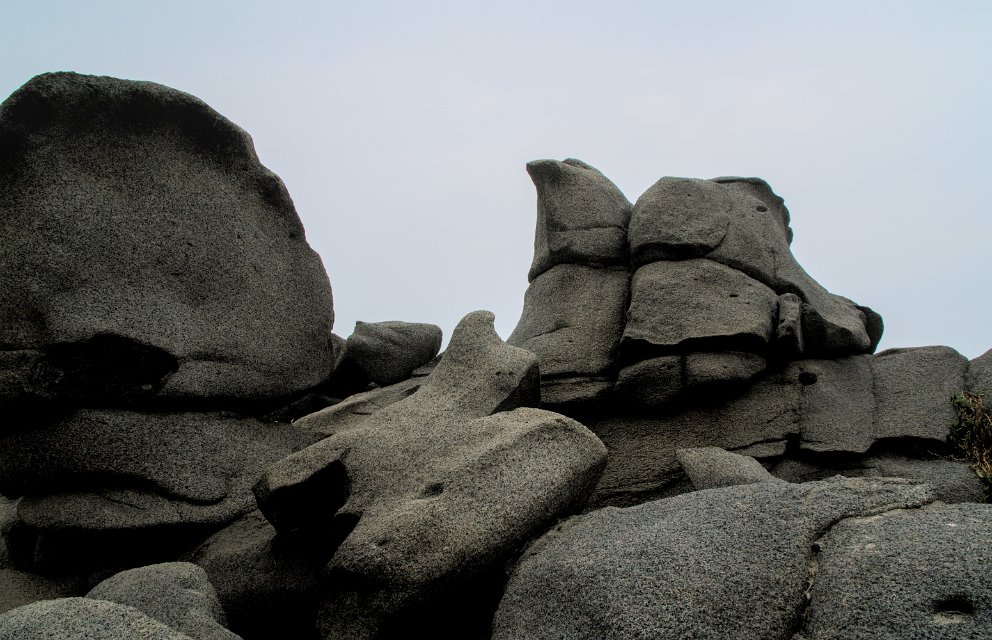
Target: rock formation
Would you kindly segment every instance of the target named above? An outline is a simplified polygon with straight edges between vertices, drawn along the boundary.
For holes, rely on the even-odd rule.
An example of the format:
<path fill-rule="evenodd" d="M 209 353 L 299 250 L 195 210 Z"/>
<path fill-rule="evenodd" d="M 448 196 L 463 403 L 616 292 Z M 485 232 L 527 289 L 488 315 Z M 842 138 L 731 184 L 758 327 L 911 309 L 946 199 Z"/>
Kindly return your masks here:
<path fill-rule="evenodd" d="M 192 96 L 150 83 L 58 73 L 36 77 L 0 105 L 0 627 L 0 638 L 388 639 L 411 635 L 441 638 L 992 638 L 991 554 L 988 470 L 954 447 L 992 452 L 992 424 L 981 397 L 992 392 L 992 351 L 970 361 L 946 346 L 876 351 L 884 323 L 871 309 L 823 289 L 791 256 L 790 212 L 768 184 L 758 178 L 662 178 L 632 204 L 606 176 L 581 160 L 539 160 L 526 165 L 538 193 L 535 251 L 520 323 L 504 344 L 488 311 L 466 314 L 442 355 L 439 327 L 398 321 L 359 323 L 347 339 L 334 334 L 330 284 L 280 180 L 259 163 L 247 134 Z"/>

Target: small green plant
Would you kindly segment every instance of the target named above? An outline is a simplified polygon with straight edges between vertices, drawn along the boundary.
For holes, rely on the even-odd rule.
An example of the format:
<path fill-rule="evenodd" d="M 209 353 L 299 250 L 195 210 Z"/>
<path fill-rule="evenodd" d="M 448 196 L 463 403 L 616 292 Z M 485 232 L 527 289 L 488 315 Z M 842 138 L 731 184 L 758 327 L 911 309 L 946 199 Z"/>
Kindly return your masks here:
<path fill-rule="evenodd" d="M 953 402 L 958 415 L 957 425 L 952 426 L 949 436 L 949 441 L 960 448 L 972 463 L 972 468 L 983 483 L 987 502 L 992 496 L 992 415 L 984 403 L 984 396 L 967 391 L 954 397 Z"/>

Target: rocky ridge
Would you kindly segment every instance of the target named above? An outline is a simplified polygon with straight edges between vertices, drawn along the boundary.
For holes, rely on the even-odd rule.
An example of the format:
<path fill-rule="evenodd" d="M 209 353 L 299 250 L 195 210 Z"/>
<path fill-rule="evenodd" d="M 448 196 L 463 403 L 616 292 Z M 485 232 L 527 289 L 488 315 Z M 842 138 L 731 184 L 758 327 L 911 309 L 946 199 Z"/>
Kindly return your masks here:
<path fill-rule="evenodd" d="M 467 313 L 442 354 L 439 327 L 400 321 L 358 324 L 347 339 L 334 334 L 331 286 L 280 180 L 258 162 L 249 135 L 191 95 L 151 83 L 60 73 L 35 77 L 0 106 L 0 474 L 0 638 L 393 638 L 412 634 L 456 638 L 992 638 L 991 517 L 983 483 L 947 436 L 958 419 L 952 397 L 992 393 L 992 351 L 971 361 L 945 346 L 875 351 L 884 327 L 877 312 L 822 288 L 791 256 L 790 211 L 766 182 L 757 178 L 662 178 L 633 203 L 602 173 L 580 160 L 537 160 L 526 165 L 537 192 L 535 251 L 520 322 L 506 343 L 494 333 L 490 312 Z"/>

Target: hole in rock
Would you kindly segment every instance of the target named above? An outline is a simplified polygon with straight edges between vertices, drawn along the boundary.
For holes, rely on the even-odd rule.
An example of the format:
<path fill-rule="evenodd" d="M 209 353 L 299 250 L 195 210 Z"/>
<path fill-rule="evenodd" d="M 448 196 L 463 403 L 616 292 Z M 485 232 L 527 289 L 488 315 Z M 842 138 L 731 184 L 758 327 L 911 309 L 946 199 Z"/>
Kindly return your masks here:
<path fill-rule="evenodd" d="M 964 595 L 954 595 L 938 601 L 935 606 L 936 612 L 933 617 L 934 623 L 940 625 L 959 624 L 967 621 L 975 614 L 975 609 L 974 605 L 968 597 Z"/>
<path fill-rule="evenodd" d="M 756 210 L 759 212 L 767 212 L 768 210 L 768 208 L 766 206 L 760 205 L 756 207 Z"/>
<path fill-rule="evenodd" d="M 811 385 L 816 383 L 818 379 L 816 373 L 806 372 L 802 372 L 798 377 L 799 381 L 802 385 Z"/>
<path fill-rule="evenodd" d="M 431 483 L 426 486 L 421 493 L 421 498 L 431 498 L 439 496 L 443 492 L 444 488 L 444 484 L 439 482 L 434 482 L 436 483 Z"/>

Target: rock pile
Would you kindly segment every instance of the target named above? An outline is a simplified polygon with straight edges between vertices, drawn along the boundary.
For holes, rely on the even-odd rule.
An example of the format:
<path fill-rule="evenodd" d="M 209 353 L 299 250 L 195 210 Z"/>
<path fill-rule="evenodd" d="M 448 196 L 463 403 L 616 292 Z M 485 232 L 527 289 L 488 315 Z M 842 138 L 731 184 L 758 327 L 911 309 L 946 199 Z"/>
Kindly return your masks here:
<path fill-rule="evenodd" d="M 875 352 L 883 322 L 873 310 L 822 289 L 792 257 L 790 213 L 768 184 L 758 178 L 662 178 L 632 204 L 601 172 L 577 159 L 528 163 L 538 196 L 535 250 L 521 321 L 504 344 L 488 311 L 466 314 L 442 355 L 439 327 L 398 321 L 358 324 L 349 338 L 334 335 L 330 284 L 280 180 L 259 163 L 247 134 L 192 96 L 150 83 L 58 73 L 36 77 L 0 105 L 0 412 L 0 633 L 0 638 L 385 639 L 411 635 L 447 638 L 992 638 L 992 517 L 984 486 L 948 441 L 959 393 L 992 394 L 992 351 L 971 362 L 947 346 Z"/>

